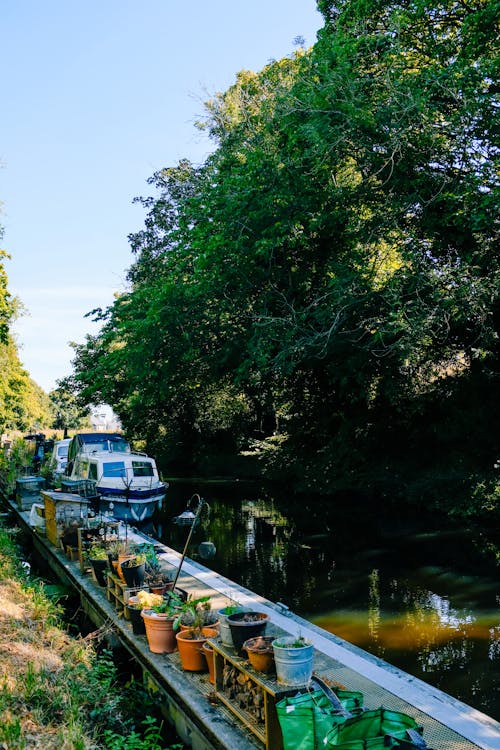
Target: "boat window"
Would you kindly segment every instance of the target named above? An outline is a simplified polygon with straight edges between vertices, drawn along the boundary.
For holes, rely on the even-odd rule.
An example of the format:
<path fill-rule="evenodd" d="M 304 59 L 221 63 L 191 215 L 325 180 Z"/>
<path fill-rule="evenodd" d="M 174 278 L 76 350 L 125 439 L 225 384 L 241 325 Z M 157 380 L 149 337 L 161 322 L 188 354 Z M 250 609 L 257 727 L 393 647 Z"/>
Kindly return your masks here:
<path fill-rule="evenodd" d="M 57 449 L 57 455 L 60 457 L 67 457 L 68 453 L 68 445 L 64 445 L 66 446 L 58 446 Z"/>
<path fill-rule="evenodd" d="M 84 460 L 85 459 L 80 459 L 77 463 L 76 471 L 76 475 L 81 478 L 87 478 L 88 468 L 88 461 Z"/>
<path fill-rule="evenodd" d="M 123 461 L 119 461 L 115 462 L 107 462 L 103 463 L 103 477 L 126 477 L 126 472 L 125 465 Z"/>
<path fill-rule="evenodd" d="M 114 440 L 109 442 L 109 449 L 113 452 L 130 452 L 130 446 L 128 442 L 124 440 Z"/>
<path fill-rule="evenodd" d="M 85 444 L 85 449 L 89 452 L 105 451 L 112 452 L 128 452 L 129 446 L 127 442 L 123 441 L 118 441 L 100 440 L 94 442 Z"/>
<path fill-rule="evenodd" d="M 97 464 L 91 462 L 89 469 L 89 473 L 88 478 L 91 480 L 98 481 Z"/>
<path fill-rule="evenodd" d="M 152 463 L 145 461 L 132 461 L 133 473 L 134 477 L 152 477 L 154 473 Z"/>

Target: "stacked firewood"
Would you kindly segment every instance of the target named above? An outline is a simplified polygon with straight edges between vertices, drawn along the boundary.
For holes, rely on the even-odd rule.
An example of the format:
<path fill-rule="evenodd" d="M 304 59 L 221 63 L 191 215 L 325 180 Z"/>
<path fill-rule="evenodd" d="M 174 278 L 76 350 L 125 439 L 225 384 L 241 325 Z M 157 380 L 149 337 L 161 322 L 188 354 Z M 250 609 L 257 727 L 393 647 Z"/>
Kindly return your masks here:
<path fill-rule="evenodd" d="M 262 690 L 248 675 L 232 666 L 229 662 L 226 662 L 222 674 L 222 688 L 227 697 L 241 709 L 247 712 L 254 719 L 259 723 L 264 723 L 265 719 L 264 710 L 264 695 Z"/>

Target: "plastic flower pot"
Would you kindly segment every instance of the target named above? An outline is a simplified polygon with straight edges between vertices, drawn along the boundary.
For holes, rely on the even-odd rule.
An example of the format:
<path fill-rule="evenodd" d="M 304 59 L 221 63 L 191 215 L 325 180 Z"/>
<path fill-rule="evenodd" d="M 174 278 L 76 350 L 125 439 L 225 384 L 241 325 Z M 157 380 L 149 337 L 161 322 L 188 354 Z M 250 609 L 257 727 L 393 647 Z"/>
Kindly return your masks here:
<path fill-rule="evenodd" d="M 95 579 L 99 586 L 103 587 L 107 587 L 107 571 L 108 563 L 107 559 L 97 558 L 90 558 L 90 561 L 94 575 Z"/>
<path fill-rule="evenodd" d="M 129 617 L 130 622 L 132 626 L 132 630 L 135 635 L 142 635 L 146 634 L 145 620 L 142 617 L 142 610 L 139 605 L 135 605 L 131 604 L 132 596 L 127 604 L 127 609 Z"/>
<path fill-rule="evenodd" d="M 228 621 L 229 614 L 236 614 L 244 611 L 244 607 L 234 606 L 226 606 L 216 611 L 217 613 L 219 624 L 219 631 L 221 639 L 223 645 L 227 647 L 233 648 L 234 646 L 231 634 L 231 630 Z"/>
<path fill-rule="evenodd" d="M 177 645 L 173 625 L 175 617 L 170 615 L 158 613 L 150 609 L 145 609 L 140 612 L 145 624 L 147 641 L 152 653 L 171 653 L 176 650 Z"/>
<path fill-rule="evenodd" d="M 121 570 L 127 586 L 132 588 L 142 586 L 144 582 L 145 570 L 145 564 L 144 562 L 137 564 L 137 562 L 133 559 L 124 560 L 121 564 Z"/>
<path fill-rule="evenodd" d="M 245 656 L 243 649 L 243 645 L 245 641 L 251 638 L 263 635 L 269 618 L 267 614 L 255 611 L 247 611 L 229 615 L 227 620 L 231 630 L 231 635 L 233 643 L 233 647 L 240 656 Z"/>

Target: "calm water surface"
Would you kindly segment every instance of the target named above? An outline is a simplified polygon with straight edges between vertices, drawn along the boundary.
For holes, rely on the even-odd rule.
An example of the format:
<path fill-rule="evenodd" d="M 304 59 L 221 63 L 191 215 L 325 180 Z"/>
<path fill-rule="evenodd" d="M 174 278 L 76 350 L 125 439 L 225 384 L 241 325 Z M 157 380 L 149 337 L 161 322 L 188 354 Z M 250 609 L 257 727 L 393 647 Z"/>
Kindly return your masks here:
<path fill-rule="evenodd" d="M 271 600 L 283 602 L 301 616 L 500 720 L 500 529 L 436 528 L 433 518 L 401 518 L 394 512 L 387 514 L 351 503 L 336 508 L 306 500 L 294 501 L 289 497 L 271 497 L 264 491 L 249 491 L 244 485 L 193 487 L 173 482 L 160 520 L 159 537 L 167 544 L 182 552 L 188 531 L 175 526 L 171 520 L 184 509 L 193 492 L 198 492 L 210 504 L 210 517 L 194 532 L 187 555 L 196 560 L 199 542 L 211 539 L 217 549 L 216 557 L 206 563 L 212 569 Z"/>

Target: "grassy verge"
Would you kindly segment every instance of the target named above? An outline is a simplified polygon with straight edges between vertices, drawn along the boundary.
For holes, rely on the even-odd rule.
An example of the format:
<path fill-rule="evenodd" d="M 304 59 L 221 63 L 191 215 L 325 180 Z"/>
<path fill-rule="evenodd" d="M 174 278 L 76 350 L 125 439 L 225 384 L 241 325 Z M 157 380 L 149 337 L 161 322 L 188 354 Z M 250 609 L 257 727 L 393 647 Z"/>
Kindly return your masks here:
<path fill-rule="evenodd" d="M 96 653 L 92 640 L 71 637 L 63 626 L 60 607 L 47 596 L 42 582 L 29 579 L 20 561 L 20 552 L 15 542 L 15 529 L 0 527 L 0 747 L 9 750 L 29 750 L 36 748 L 53 750 L 168 750 L 161 736 L 161 726 L 155 718 L 154 704 L 141 686 L 132 684 L 124 687 L 118 683 L 116 669 L 108 653 Z M 169 750 L 183 747 L 177 744 L 169 746 Z"/>

